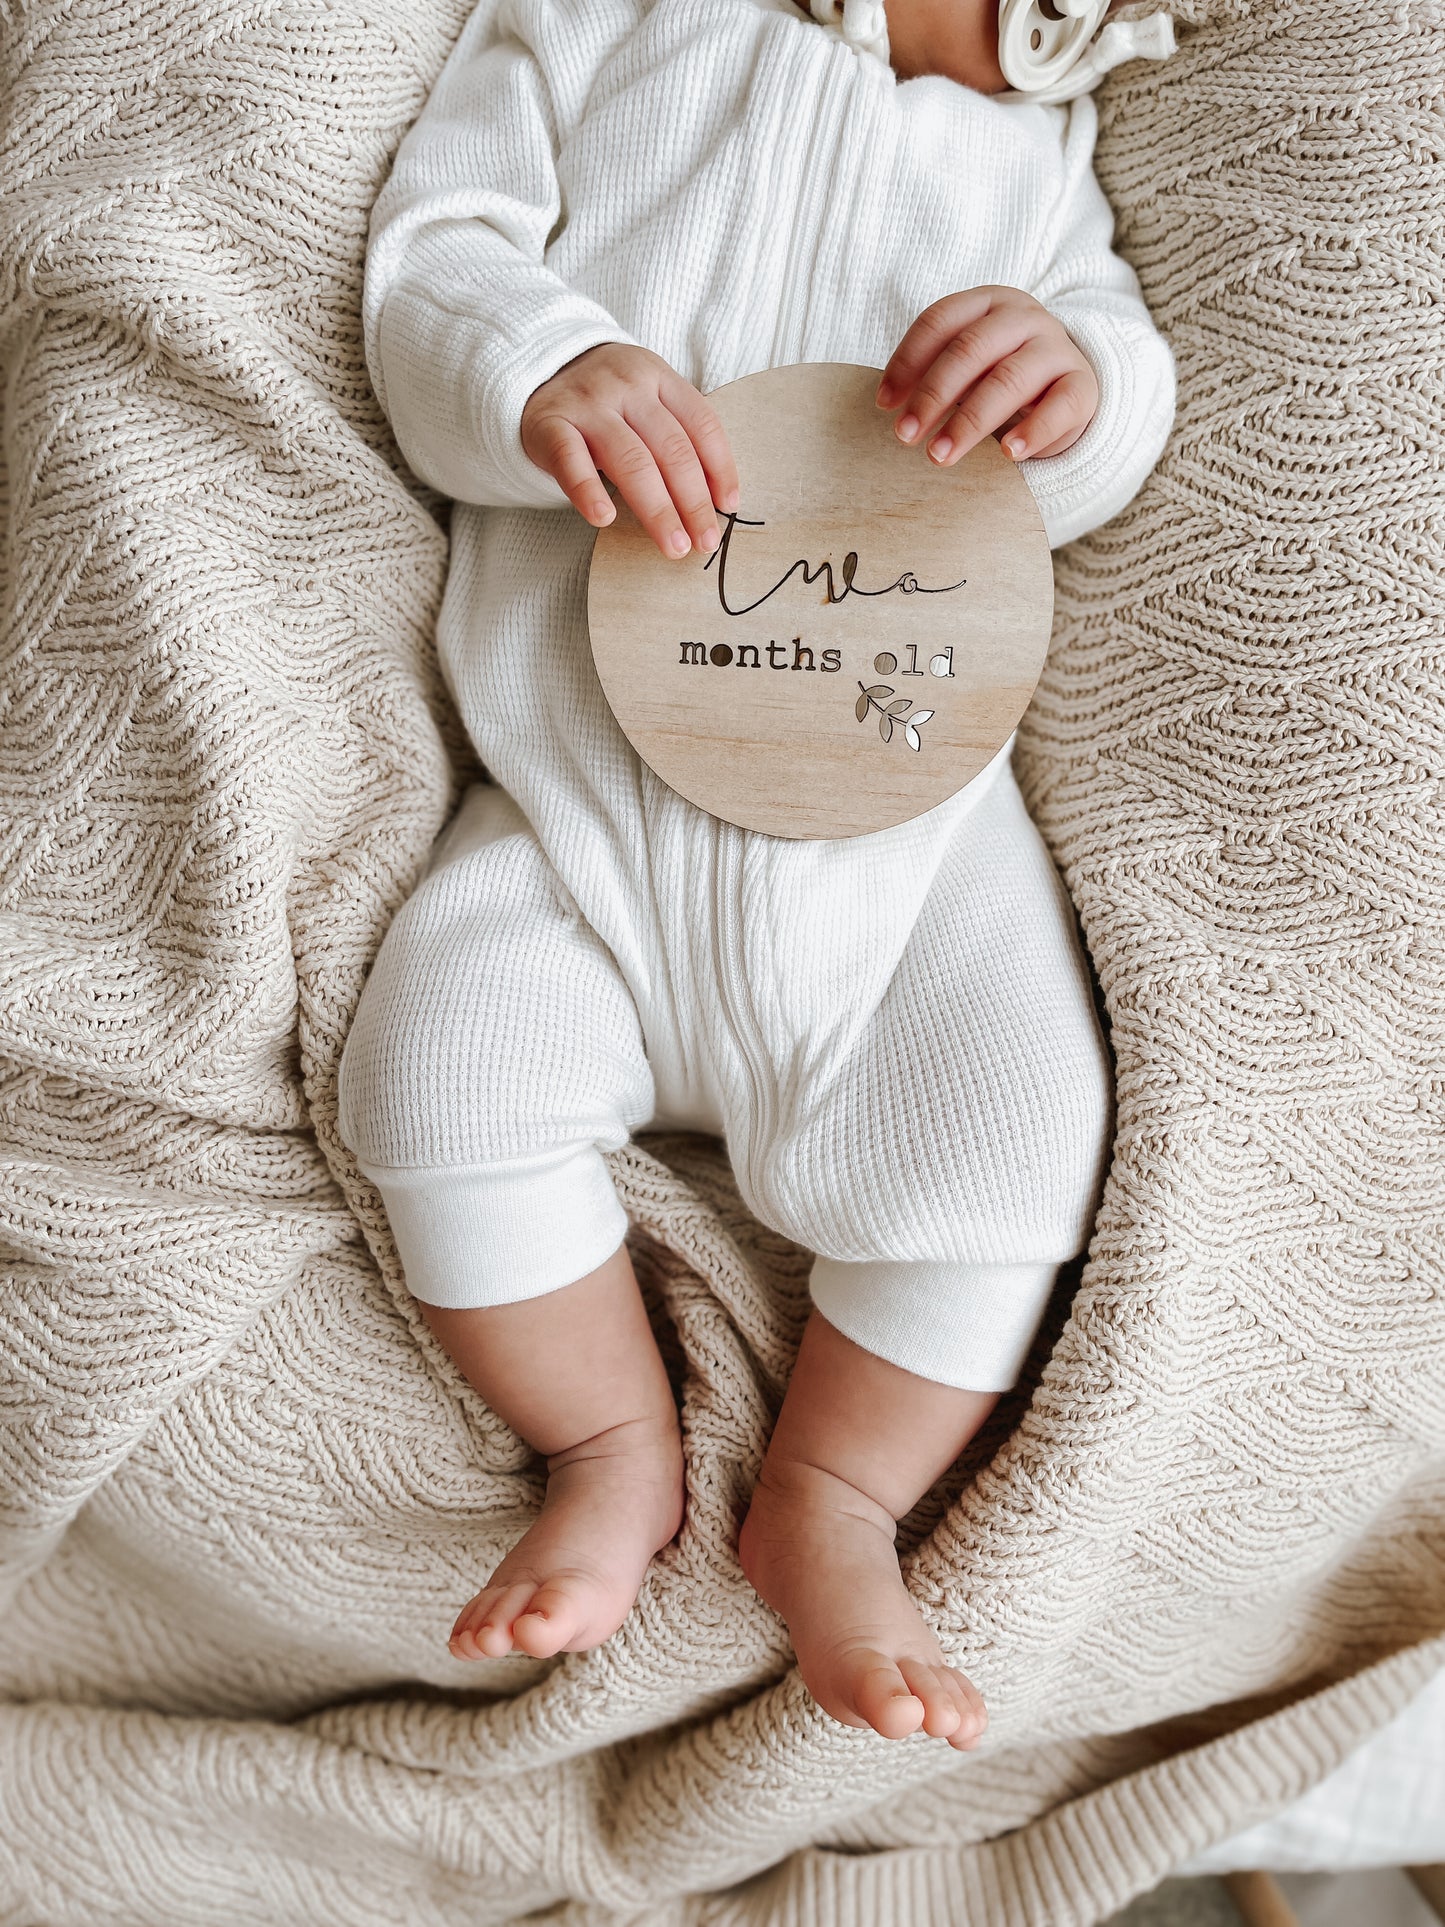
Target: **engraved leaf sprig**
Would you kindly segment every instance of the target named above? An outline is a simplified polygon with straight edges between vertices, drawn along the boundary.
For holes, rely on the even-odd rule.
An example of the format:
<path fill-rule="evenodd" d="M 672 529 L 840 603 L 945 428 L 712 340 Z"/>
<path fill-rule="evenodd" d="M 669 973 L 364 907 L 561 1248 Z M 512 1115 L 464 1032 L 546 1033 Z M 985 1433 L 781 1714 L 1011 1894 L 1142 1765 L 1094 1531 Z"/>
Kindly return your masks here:
<path fill-rule="evenodd" d="M 865 721 L 871 707 L 878 711 L 880 736 L 885 743 L 891 741 L 895 720 L 902 720 L 904 737 L 909 747 L 916 751 L 922 749 L 918 729 L 936 713 L 931 709 L 920 710 L 905 718 L 903 714 L 911 708 L 911 698 L 904 697 L 891 701 L 879 700 L 895 697 L 893 688 L 885 684 L 866 686 L 859 681 L 860 696 L 855 706 L 855 715 L 859 722 Z"/>

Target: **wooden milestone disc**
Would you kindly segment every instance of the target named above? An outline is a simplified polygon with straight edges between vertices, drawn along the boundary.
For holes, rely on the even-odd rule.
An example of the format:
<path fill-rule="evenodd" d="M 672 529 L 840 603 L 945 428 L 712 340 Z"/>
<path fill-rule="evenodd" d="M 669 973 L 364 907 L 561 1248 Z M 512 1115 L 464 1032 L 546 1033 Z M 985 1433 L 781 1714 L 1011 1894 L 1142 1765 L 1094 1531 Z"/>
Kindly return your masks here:
<path fill-rule="evenodd" d="M 708 396 L 728 435 L 740 477 L 739 510 L 717 517 L 723 540 L 716 552 L 666 559 L 619 496 L 615 521 L 597 534 L 589 576 L 588 613 L 594 660 L 605 697 L 637 754 L 676 792 L 723 821 L 786 838 L 841 838 L 889 828 L 939 805 L 966 785 L 1004 745 L 1028 704 L 1043 665 L 1052 626 L 1053 564 L 1041 516 L 1027 483 L 990 435 L 951 468 L 896 440 L 893 415 L 875 406 L 880 370 L 843 362 L 780 366 L 721 386 Z"/>

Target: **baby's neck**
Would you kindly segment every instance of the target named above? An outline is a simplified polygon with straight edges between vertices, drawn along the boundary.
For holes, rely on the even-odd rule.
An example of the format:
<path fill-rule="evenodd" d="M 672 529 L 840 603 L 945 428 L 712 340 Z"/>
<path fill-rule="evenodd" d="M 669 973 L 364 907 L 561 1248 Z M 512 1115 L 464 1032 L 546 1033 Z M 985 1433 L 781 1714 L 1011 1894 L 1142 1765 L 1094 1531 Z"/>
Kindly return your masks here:
<path fill-rule="evenodd" d="M 887 0 L 886 14 L 890 66 L 899 81 L 923 75 L 946 77 L 983 94 L 1006 92 L 1009 84 L 998 62 L 998 31 L 997 0 Z M 806 19 L 814 19 L 807 0 L 790 0 Z M 842 0 L 837 0 L 840 16 Z"/>

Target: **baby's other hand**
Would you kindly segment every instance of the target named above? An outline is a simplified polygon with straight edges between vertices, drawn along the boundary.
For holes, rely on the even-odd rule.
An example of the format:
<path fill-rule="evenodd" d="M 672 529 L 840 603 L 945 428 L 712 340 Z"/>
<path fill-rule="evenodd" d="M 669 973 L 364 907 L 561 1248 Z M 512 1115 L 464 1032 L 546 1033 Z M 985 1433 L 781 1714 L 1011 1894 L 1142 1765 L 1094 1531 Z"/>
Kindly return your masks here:
<path fill-rule="evenodd" d="M 521 440 L 530 461 L 554 477 L 578 511 L 598 528 L 615 520 L 616 509 L 599 476 L 604 471 L 662 552 L 673 560 L 695 547 L 710 554 L 721 540 L 713 505 L 727 513 L 739 507 L 738 477 L 726 434 L 714 411 L 698 390 L 657 354 L 630 344 L 603 343 L 577 356 L 531 394 L 521 416 Z"/>
<path fill-rule="evenodd" d="M 952 465 L 987 434 L 1006 429 L 1001 445 L 1014 460 L 1059 454 L 1081 436 L 1098 407 L 1099 391 L 1093 366 L 1064 327 L 1042 304 L 1020 289 L 984 286 L 945 296 L 924 310 L 906 333 L 884 370 L 876 400 L 886 410 L 905 405 L 894 431 L 904 443 L 927 442 L 929 457 L 940 465 Z"/>

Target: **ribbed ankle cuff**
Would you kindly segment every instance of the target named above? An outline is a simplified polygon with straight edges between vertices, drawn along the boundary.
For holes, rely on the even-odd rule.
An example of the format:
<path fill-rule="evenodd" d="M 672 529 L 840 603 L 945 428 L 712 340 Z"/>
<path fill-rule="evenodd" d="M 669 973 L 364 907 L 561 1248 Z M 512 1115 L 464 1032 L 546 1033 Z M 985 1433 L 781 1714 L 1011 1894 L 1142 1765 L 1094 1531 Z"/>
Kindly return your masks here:
<path fill-rule="evenodd" d="M 839 1260 L 818 1256 L 811 1270 L 810 1287 L 814 1305 L 832 1325 L 862 1348 L 930 1381 L 981 1392 L 1008 1390 L 1015 1382 L 1045 1309 L 1059 1267 L 1054 1263 L 988 1264 L 941 1261 Z"/>
<path fill-rule="evenodd" d="M 381 1193 L 410 1292 L 421 1301 L 447 1308 L 472 1308 L 518 1302 L 572 1284 L 604 1262 L 623 1241 L 629 1223 L 599 1148 L 590 1143 L 569 1145 L 503 1164 L 467 1167 L 361 1167 Z"/>

